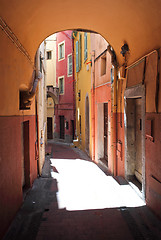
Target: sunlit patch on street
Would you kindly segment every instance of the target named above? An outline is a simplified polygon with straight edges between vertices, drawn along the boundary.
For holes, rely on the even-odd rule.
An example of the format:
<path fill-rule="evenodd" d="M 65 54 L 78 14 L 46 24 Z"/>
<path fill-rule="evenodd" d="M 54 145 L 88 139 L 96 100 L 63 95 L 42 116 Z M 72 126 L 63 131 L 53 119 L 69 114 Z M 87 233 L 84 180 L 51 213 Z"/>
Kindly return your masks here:
<path fill-rule="evenodd" d="M 68 210 L 75 210 L 98 209 L 110 208 L 127 207 L 135 207 L 144 206 L 145 202 L 140 198 L 130 185 L 119 185 L 114 178 L 105 174 L 92 162 L 87 161 L 78 159 L 73 160 L 67 159 L 51 159 L 51 166 L 57 170 L 51 172 L 52 177 L 57 180 L 58 186 L 57 199 L 59 208 L 65 208 Z"/>

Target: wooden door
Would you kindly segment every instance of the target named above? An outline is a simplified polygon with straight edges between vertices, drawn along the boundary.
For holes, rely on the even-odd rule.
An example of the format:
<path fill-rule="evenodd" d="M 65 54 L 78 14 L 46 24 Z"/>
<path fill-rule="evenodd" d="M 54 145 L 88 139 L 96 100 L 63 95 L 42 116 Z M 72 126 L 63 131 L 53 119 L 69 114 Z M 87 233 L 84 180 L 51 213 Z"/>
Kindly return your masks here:
<path fill-rule="evenodd" d="M 65 116 L 59 116 L 60 118 L 60 139 L 64 139 L 65 131 L 64 117 Z"/>
<path fill-rule="evenodd" d="M 47 139 L 52 139 L 53 138 L 52 129 L 53 129 L 52 124 L 52 117 L 47 117 Z"/>
<path fill-rule="evenodd" d="M 140 99 L 136 99 L 135 102 L 135 144 L 136 148 L 135 167 L 135 175 L 137 179 L 141 182 L 142 182 L 142 123 L 143 125 L 142 121 L 141 106 L 142 100 Z"/>
<path fill-rule="evenodd" d="M 72 140 L 74 140 L 75 131 L 73 130 L 75 130 L 74 127 L 74 120 L 71 120 L 71 126 L 72 136 Z"/>
<path fill-rule="evenodd" d="M 29 121 L 26 121 L 22 123 L 22 187 L 25 188 L 31 187 L 30 186 L 30 164 L 29 147 Z"/>

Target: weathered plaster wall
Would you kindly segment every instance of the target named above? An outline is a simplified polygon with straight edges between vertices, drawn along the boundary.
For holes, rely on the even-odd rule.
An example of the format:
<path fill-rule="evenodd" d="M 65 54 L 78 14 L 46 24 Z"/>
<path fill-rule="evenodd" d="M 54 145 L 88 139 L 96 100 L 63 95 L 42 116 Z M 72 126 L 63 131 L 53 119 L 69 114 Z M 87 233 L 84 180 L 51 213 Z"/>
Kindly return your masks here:
<path fill-rule="evenodd" d="M 107 146 L 108 152 L 108 166 L 110 171 L 112 172 L 112 168 L 111 149 L 111 59 L 110 55 L 106 50 L 108 45 L 107 41 L 100 35 L 98 34 L 91 34 L 91 48 L 92 52 L 94 49 L 95 57 L 94 73 L 95 87 L 95 161 L 97 162 L 102 158 L 104 158 L 104 103 L 108 103 L 108 148 Z M 104 51 L 106 51 L 104 54 L 100 56 Z M 103 73 L 105 74 L 102 74 L 102 70 L 104 70 Z"/>
<path fill-rule="evenodd" d="M 0 31 L 0 37 L 1 41 L 0 48 L 0 76 L 1 74 L 0 87 L 1 91 L 0 98 L 0 137 L 1 135 L 0 144 L 0 173 L 1 177 L 0 188 L 1 195 L 0 200 L 0 204 L 1 208 L 0 213 L 1 225 L 0 238 L 3 236 L 10 222 L 16 213 L 22 202 L 22 166 L 21 123 L 24 121 L 30 120 L 29 125 L 30 133 L 29 131 L 30 143 L 29 147 L 30 151 L 29 153 L 30 161 L 30 174 L 29 179 L 30 187 L 37 176 L 37 162 L 35 159 L 35 143 L 36 139 L 35 135 L 36 131 L 35 126 L 35 100 L 33 99 L 30 110 L 19 110 L 19 90 L 30 88 L 32 82 L 33 64 L 27 58 L 6 35 L 3 31 Z"/>
<path fill-rule="evenodd" d="M 145 148 L 146 154 L 146 199 L 147 203 L 160 218 L 161 218 L 161 158 L 160 160 L 161 152 L 161 127 L 160 129 L 161 121 L 161 114 L 150 113 L 146 113 L 145 130 L 147 134 L 149 131 L 149 121 L 152 120 L 153 129 L 153 133 L 152 134 L 155 140 L 151 141 L 146 136 L 145 146 L 147 147 Z"/>
<path fill-rule="evenodd" d="M 0 203 L 1 209 L 0 214 L 1 224 L 0 239 L 5 232 L 18 209 L 21 205 L 23 197 L 22 194 L 22 156 L 21 133 L 21 124 L 25 121 L 29 121 L 29 147 L 30 151 L 29 154 L 30 164 L 29 162 L 30 168 L 30 173 L 29 180 L 30 187 L 37 176 L 37 162 L 35 159 L 35 142 L 36 138 L 35 133 L 36 132 L 35 127 L 35 116 L 9 116 L 5 117 L 1 116 L 0 119 L 0 134 L 1 138 L 0 145 L 0 174 L 1 178 L 0 185 L 0 193 L 1 191 Z"/>
<path fill-rule="evenodd" d="M 140 83 L 144 80 L 145 87 L 146 91 L 146 100 L 145 123 L 145 137 L 144 135 L 145 143 L 145 176 L 146 174 L 145 183 L 145 194 L 147 203 L 160 218 L 161 216 L 161 191 L 160 193 L 161 185 L 161 181 L 160 176 L 161 170 L 160 151 L 161 147 L 160 134 L 160 124 L 161 120 L 160 116 L 161 108 L 161 97 L 159 85 L 161 84 L 161 78 L 157 79 L 157 71 L 161 69 L 161 62 L 158 63 L 158 55 L 157 51 L 154 51 L 145 58 L 146 64 L 145 73 L 140 69 L 143 68 L 143 62 L 139 63 L 132 71 L 131 77 L 128 79 L 131 80 L 130 86 L 133 86 L 137 75 L 139 80 L 140 79 L 138 83 Z M 156 112 L 158 108 L 158 114 Z"/>
<path fill-rule="evenodd" d="M 0 98 L 0 115 L 2 116 L 15 115 L 22 115 L 23 111 L 19 109 L 19 90 L 23 88 L 29 88 L 31 87 L 33 67 L 26 57 L 24 56 L 12 42 L 4 33 L 3 31 L 0 31 L 0 37 L 1 41 L 0 48 L 1 55 L 0 56 L 0 61 L 1 65 L 0 72 L 1 77 L 0 86 L 1 91 Z M 32 115 L 35 113 L 35 109 L 34 98 L 31 106 L 31 110 L 27 110 L 25 111 L 25 115 Z"/>

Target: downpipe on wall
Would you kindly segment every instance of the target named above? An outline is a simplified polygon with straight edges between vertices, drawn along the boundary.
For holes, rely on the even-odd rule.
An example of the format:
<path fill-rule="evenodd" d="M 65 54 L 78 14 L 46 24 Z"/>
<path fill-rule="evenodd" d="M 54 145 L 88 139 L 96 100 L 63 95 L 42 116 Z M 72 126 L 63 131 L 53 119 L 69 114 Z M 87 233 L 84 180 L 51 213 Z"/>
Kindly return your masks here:
<path fill-rule="evenodd" d="M 111 98 L 112 102 L 112 124 L 111 132 L 112 144 L 112 153 L 113 171 L 113 175 L 116 176 L 117 176 L 117 88 L 118 70 L 118 65 L 115 52 L 110 45 L 108 45 L 107 50 L 111 56 L 111 62 L 114 68 L 114 74 L 113 83 L 112 100 Z"/>
<path fill-rule="evenodd" d="M 92 99 L 92 161 L 95 161 L 95 61 L 94 63 L 95 57 L 95 53 L 96 52 L 92 51 L 92 87 L 91 91 Z"/>

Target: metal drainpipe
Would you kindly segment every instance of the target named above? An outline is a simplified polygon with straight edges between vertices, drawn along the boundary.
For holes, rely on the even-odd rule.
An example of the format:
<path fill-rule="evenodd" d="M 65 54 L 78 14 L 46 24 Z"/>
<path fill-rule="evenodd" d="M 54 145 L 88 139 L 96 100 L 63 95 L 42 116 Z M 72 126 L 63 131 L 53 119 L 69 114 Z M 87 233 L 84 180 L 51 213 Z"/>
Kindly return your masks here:
<path fill-rule="evenodd" d="M 111 131 L 112 139 L 112 144 L 113 148 L 112 151 L 113 169 L 113 175 L 116 176 L 117 174 L 117 87 L 118 69 L 118 65 L 115 53 L 113 49 L 112 49 L 110 45 L 107 47 L 107 51 L 110 53 L 111 57 L 111 62 L 114 67 L 114 74 L 113 89 L 113 93 L 112 116 L 112 133 Z"/>
<path fill-rule="evenodd" d="M 113 91 L 113 155 L 114 171 L 114 176 L 118 175 L 117 174 L 117 77 L 118 71 L 117 66 L 114 66 L 114 74 Z"/>
<path fill-rule="evenodd" d="M 92 90 L 91 88 L 92 92 L 91 90 L 92 94 L 92 127 L 91 125 L 92 129 L 92 161 L 95 161 L 95 61 L 94 63 L 95 55 L 95 51 L 92 51 L 92 55 L 91 53 L 92 57 Z"/>
<path fill-rule="evenodd" d="M 38 107 L 39 109 L 38 105 L 38 101 L 37 103 L 37 122 L 38 138 L 38 156 L 39 154 L 38 163 L 38 172 L 40 177 L 41 173 L 41 169 L 40 158 L 40 135 L 39 122 L 39 118 Z M 39 59 L 40 55 L 40 49 L 38 49 L 36 55 L 35 63 L 36 67 L 36 72 L 35 70 L 36 74 L 34 75 L 38 76 L 39 75 L 40 63 Z M 36 86 L 37 88 L 38 83 L 38 81 Z"/>
<path fill-rule="evenodd" d="M 73 141 L 74 140 L 76 136 L 75 137 L 76 122 L 76 99 L 75 94 L 76 90 L 75 81 L 75 75 L 74 60 L 74 38 L 73 36 L 72 38 L 72 59 L 73 63 L 72 67 L 73 75 L 73 106 L 74 120 L 74 137 Z M 73 33 L 72 31 L 72 37 L 73 35 Z"/>

